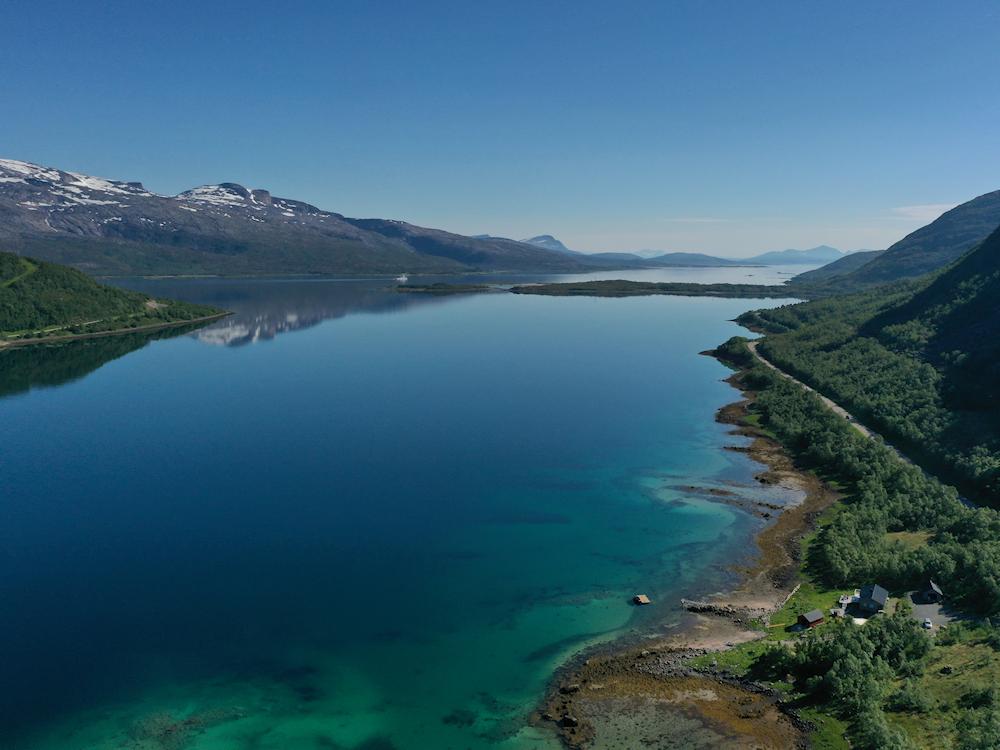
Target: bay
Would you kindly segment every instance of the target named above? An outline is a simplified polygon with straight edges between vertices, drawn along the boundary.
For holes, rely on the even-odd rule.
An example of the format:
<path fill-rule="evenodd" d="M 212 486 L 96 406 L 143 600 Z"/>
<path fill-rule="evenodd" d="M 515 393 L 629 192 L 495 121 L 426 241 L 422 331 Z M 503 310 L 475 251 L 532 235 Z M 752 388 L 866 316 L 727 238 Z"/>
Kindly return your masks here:
<path fill-rule="evenodd" d="M 192 748 L 554 748 L 552 736 L 526 722 L 554 669 L 579 648 L 631 633 L 664 632 L 680 622 L 679 597 L 721 590 L 733 582 L 733 565 L 746 561 L 761 520 L 685 487 L 736 488 L 745 495 L 782 495 L 752 482 L 758 466 L 724 447 L 741 442 L 712 420 L 715 410 L 735 397 L 722 366 L 699 353 L 742 331 L 730 320 L 746 309 L 782 302 L 666 297 L 611 299 L 529 297 L 497 294 L 431 298 L 396 293 L 387 280 L 197 280 L 121 281 L 143 291 L 224 306 L 236 315 L 193 333 L 114 339 L 0 353 L 0 647 L 0 722 L 11 748 Z M 776 269 L 667 269 L 628 275 L 653 280 L 776 280 Z M 654 606 L 636 610 L 628 601 L 639 590 L 653 597 Z"/>

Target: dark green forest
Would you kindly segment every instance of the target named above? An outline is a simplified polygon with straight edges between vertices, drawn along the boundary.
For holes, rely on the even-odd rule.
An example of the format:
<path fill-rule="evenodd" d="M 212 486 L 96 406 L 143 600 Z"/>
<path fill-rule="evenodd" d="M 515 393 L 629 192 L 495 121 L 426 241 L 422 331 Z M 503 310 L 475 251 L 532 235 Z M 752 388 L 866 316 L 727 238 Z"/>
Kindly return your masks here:
<path fill-rule="evenodd" d="M 213 308 L 176 301 L 152 300 L 143 294 L 100 284 L 79 271 L 62 266 L 7 253 L 0 253 L 0 337 L 7 339 L 102 332 L 196 319 L 220 313 Z"/>
<path fill-rule="evenodd" d="M 829 525 L 823 527 L 810 553 L 809 564 L 826 586 L 841 587 L 875 579 L 894 590 L 918 587 L 927 577 L 946 582 L 950 598 L 967 610 L 986 615 L 1000 614 L 1000 512 L 987 508 L 972 508 L 963 504 L 955 490 L 900 459 L 891 448 L 861 435 L 824 405 L 818 397 L 752 360 L 744 339 L 733 338 L 719 349 L 720 356 L 747 368 L 741 377 L 744 385 L 757 393 L 753 408 L 760 416 L 762 424 L 790 449 L 800 463 L 834 479 L 848 489 L 849 496 Z M 900 531 L 929 532 L 928 544 L 913 548 L 889 541 L 885 534 Z"/>
<path fill-rule="evenodd" d="M 976 618 L 1000 615 L 1000 512 L 987 508 L 973 508 L 963 504 L 955 490 L 900 459 L 891 448 L 861 435 L 813 394 L 758 362 L 746 347 L 746 339 L 735 337 L 717 349 L 717 356 L 740 369 L 739 384 L 756 395 L 751 408 L 761 426 L 786 446 L 799 463 L 840 486 L 846 495 L 808 543 L 804 571 L 815 582 L 829 589 L 850 588 L 875 580 L 896 593 L 916 589 L 929 577 L 942 584 L 952 605 Z M 932 645 L 902 604 L 895 615 L 873 619 L 862 629 L 847 623 L 831 623 L 796 640 L 795 648 L 780 644 L 763 653 L 750 668 L 754 677 L 781 682 L 790 677 L 803 701 L 823 705 L 848 722 L 852 744 L 863 749 L 911 747 L 904 733 L 885 719 L 887 710 L 916 724 L 931 717 L 960 739 L 958 746 L 970 750 L 989 747 L 996 735 L 990 727 L 1000 727 L 1000 698 L 976 693 L 975 686 L 945 713 L 932 711 L 934 705 L 917 680 L 940 680 L 940 675 L 925 674 Z M 936 650 L 951 638 L 969 637 L 1000 650 L 1000 632 L 986 619 L 967 629 L 974 635 L 964 636 L 966 625 L 952 625 L 937 640 Z M 891 532 L 919 532 L 927 543 L 911 547 L 895 539 Z"/>
<path fill-rule="evenodd" d="M 759 349 L 769 360 L 848 408 L 864 423 L 879 431 L 913 458 L 978 501 L 995 505 L 1000 503 L 1000 229 L 957 263 L 928 279 L 882 287 L 868 292 L 747 313 L 739 318 L 739 323 L 768 333 Z"/>

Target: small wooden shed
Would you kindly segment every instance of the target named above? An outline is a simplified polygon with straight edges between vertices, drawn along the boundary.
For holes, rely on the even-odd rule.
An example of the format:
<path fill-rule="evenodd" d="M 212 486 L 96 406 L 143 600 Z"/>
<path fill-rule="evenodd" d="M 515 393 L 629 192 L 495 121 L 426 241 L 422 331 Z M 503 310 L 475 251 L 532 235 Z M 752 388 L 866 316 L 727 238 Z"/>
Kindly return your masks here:
<path fill-rule="evenodd" d="M 808 628 L 812 628 L 822 624 L 824 620 L 824 616 L 822 611 L 818 609 L 813 610 L 799 615 L 797 619 L 798 623 L 803 626 Z"/>

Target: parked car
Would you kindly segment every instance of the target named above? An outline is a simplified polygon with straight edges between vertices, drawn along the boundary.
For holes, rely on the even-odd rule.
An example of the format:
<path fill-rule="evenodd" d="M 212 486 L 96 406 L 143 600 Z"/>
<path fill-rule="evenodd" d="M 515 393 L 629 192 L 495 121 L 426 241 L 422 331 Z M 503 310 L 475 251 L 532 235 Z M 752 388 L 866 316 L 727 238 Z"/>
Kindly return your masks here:
<path fill-rule="evenodd" d="M 922 627 L 925 629 L 930 629 L 934 626 L 930 618 L 926 618 L 923 620 Z"/>

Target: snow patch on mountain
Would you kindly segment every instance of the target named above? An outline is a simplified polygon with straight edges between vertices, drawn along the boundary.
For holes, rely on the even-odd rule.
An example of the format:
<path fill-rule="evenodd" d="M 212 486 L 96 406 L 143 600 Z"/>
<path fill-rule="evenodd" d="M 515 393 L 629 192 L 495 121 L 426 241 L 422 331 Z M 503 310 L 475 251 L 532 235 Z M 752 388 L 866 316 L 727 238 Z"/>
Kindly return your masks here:
<path fill-rule="evenodd" d="M 153 195 L 136 184 L 123 183 L 77 173 L 65 173 L 74 179 L 69 185 L 76 187 L 83 188 L 88 190 L 129 195 Z"/>
<path fill-rule="evenodd" d="M 58 170 L 41 167 L 37 165 L 17 160 L 0 159 L 0 168 L 9 172 L 22 175 L 25 177 L 49 181 L 60 181 L 60 173 Z"/>
<path fill-rule="evenodd" d="M 245 197 L 232 189 L 221 185 L 205 185 L 183 192 L 176 197 L 177 200 L 187 200 L 224 206 L 241 205 L 246 205 L 247 201 Z"/>

